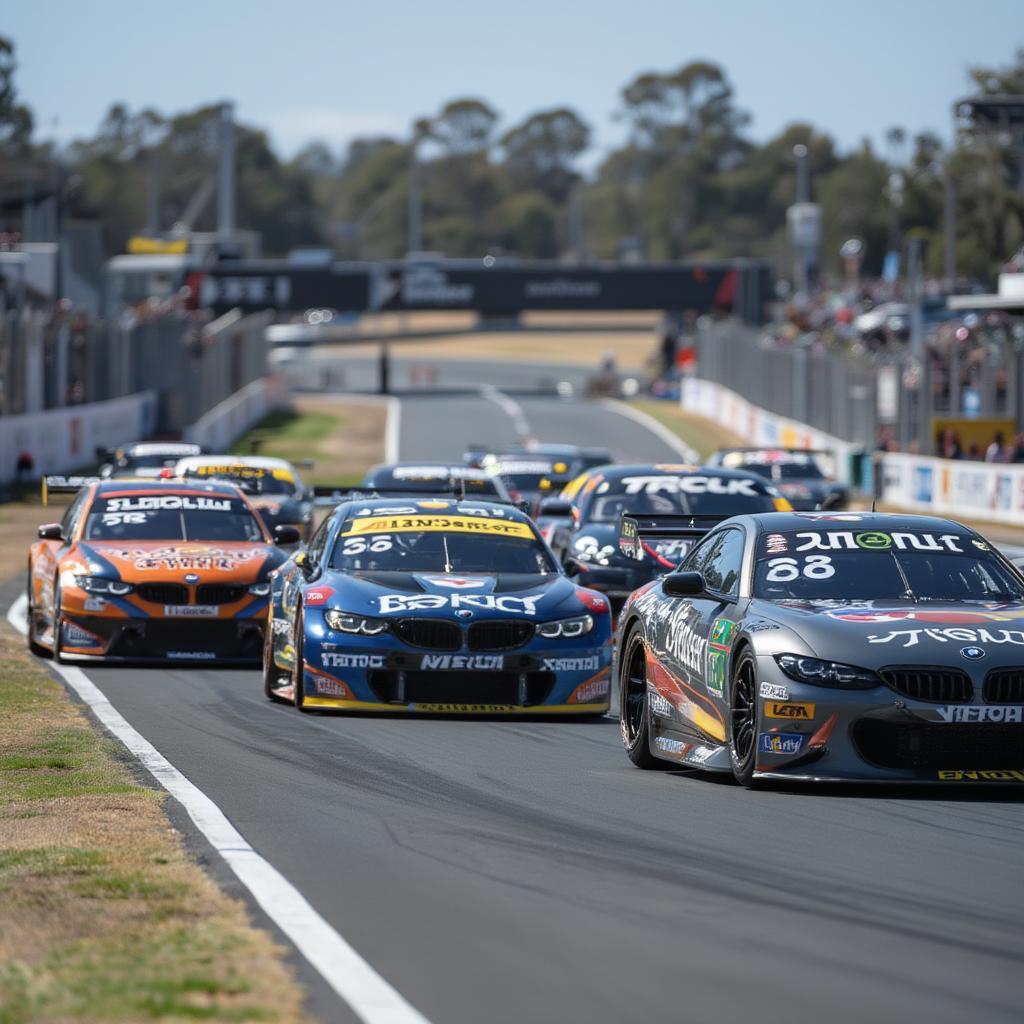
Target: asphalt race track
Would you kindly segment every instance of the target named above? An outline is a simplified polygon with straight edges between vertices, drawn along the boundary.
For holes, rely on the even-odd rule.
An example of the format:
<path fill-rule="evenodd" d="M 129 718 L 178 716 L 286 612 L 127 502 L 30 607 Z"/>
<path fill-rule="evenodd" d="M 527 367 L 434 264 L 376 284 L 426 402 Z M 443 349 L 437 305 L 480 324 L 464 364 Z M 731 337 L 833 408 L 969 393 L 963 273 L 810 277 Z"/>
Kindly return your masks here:
<path fill-rule="evenodd" d="M 434 1024 L 565 1022 L 720 1021 L 1020 1021 L 1024 1003 L 1024 805 L 1013 790 L 842 788 L 756 792 L 692 771 L 641 772 L 621 752 L 617 722 L 429 720 L 308 715 L 264 701 L 258 671 L 175 668 L 89 668 L 86 672 L 134 727 L 216 803 L 255 848 L 285 875 L 378 972 Z M 402 400 L 401 457 L 457 458 L 466 442 L 512 440 L 524 421 L 538 438 L 610 445 L 620 459 L 677 460 L 674 452 L 640 425 L 599 406 L 542 398 L 509 397 L 477 392 L 439 398 L 411 397 Z M 340 1003 L 317 991 L 313 1006 L 327 1021 L 353 1019 Z"/>

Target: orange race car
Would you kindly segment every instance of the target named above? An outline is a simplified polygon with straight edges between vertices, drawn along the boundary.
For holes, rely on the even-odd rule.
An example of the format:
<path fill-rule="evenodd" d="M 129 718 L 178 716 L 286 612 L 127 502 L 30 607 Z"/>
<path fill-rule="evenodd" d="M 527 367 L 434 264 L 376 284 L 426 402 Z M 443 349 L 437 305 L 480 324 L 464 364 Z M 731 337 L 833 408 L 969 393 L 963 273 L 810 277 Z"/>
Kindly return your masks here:
<path fill-rule="evenodd" d="M 298 543 L 298 531 L 292 526 L 276 527 L 273 539 L 241 490 L 231 483 L 169 480 L 86 480 L 51 484 L 48 490 L 79 490 L 60 522 L 39 527 L 39 539 L 30 549 L 28 565 L 28 639 L 31 650 L 56 657 L 135 661 L 146 660 L 258 662 L 261 658 L 270 588 L 268 576 L 287 556 L 275 545 Z"/>

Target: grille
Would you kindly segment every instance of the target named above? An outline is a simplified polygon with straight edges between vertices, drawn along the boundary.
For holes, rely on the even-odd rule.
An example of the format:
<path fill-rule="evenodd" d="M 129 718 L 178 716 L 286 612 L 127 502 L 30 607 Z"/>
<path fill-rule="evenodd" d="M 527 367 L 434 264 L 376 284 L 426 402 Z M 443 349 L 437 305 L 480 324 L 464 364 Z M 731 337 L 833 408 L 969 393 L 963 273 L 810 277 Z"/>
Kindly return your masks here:
<path fill-rule="evenodd" d="M 856 723 L 852 731 L 853 742 L 864 760 L 883 768 L 902 769 L 952 769 L 985 770 L 1010 768 L 1024 762 L 1024 728 L 1019 724 L 958 723 L 948 724 L 888 722 L 876 719 L 864 719 Z"/>
<path fill-rule="evenodd" d="M 232 603 L 241 599 L 245 592 L 245 588 L 240 586 L 209 584 L 197 586 L 196 603 L 202 605 L 215 605 Z"/>
<path fill-rule="evenodd" d="M 412 646 L 434 650 L 457 651 L 462 647 L 462 632 L 459 626 L 448 621 L 429 619 L 400 619 L 393 626 L 393 631 L 402 641 Z"/>
<path fill-rule="evenodd" d="M 928 702 L 944 703 L 949 702 L 963 703 L 972 701 L 973 687 L 969 676 L 962 670 L 933 667 L 900 667 L 883 669 L 880 674 L 887 685 L 901 694 L 913 699 Z"/>
<path fill-rule="evenodd" d="M 168 605 L 185 605 L 189 603 L 189 591 L 185 585 L 175 584 L 144 583 L 136 587 L 136 592 L 144 601 Z"/>
<path fill-rule="evenodd" d="M 404 672 L 404 703 L 495 704 L 525 706 L 540 704 L 549 696 L 555 681 L 555 674 L 550 672 L 526 672 L 526 702 L 519 705 L 519 674 L 514 672 L 420 671 Z M 378 699 L 390 703 L 399 702 L 399 671 L 372 671 L 369 676 L 369 685 Z"/>
<path fill-rule="evenodd" d="M 521 646 L 529 641 L 534 634 L 535 628 L 532 623 L 514 620 L 496 620 L 471 624 L 467 631 L 467 645 L 471 650 L 486 651 L 506 650 Z"/>
<path fill-rule="evenodd" d="M 147 619 L 123 629 L 110 650 L 111 655 L 125 658 L 138 657 L 163 657 L 166 651 L 214 651 L 218 657 L 259 660 L 262 656 L 263 632 L 261 623 L 251 620 L 175 620 Z"/>
<path fill-rule="evenodd" d="M 989 703 L 1024 703 L 1024 668 L 994 669 L 987 676 L 984 682 L 983 695 L 985 701 Z"/>

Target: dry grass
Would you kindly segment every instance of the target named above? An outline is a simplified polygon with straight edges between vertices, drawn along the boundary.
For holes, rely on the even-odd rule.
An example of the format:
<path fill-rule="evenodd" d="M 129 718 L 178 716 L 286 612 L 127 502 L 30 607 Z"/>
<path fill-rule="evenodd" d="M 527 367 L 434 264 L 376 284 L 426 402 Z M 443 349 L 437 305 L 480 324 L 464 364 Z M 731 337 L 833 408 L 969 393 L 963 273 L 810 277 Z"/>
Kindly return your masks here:
<path fill-rule="evenodd" d="M 667 427 L 705 458 L 719 448 L 746 444 L 743 439 L 715 422 L 698 415 L 685 411 L 674 401 L 638 400 L 630 403 L 634 407 L 649 414 Z"/>
<path fill-rule="evenodd" d="M 37 536 L 37 529 L 40 524 L 59 520 L 64 513 L 67 503 L 66 498 L 46 508 L 42 507 L 39 491 L 32 491 L 15 500 L 0 504 L 0 580 L 8 580 L 17 575 L 25 575 L 27 564 L 28 547 Z"/>
<path fill-rule="evenodd" d="M 4 666 L 0 706 L 0 1024 L 69 1021 L 303 1021 L 302 993 L 285 963 L 283 951 L 249 923 L 243 904 L 225 897 L 192 860 L 161 810 L 162 795 L 138 784 L 130 774 L 121 747 L 102 738 L 50 677 L 21 648 L 22 642 L 5 625 L 0 633 L 0 657 Z"/>
<path fill-rule="evenodd" d="M 232 447 L 237 452 L 249 452 L 253 441 L 258 441 L 260 454 L 298 461 L 304 459 L 314 459 L 314 470 L 302 473 L 310 484 L 349 484 L 359 482 L 370 465 L 383 461 L 387 415 L 387 405 L 374 399 L 336 398 L 325 396 L 295 396 L 288 410 L 270 414 Z"/>

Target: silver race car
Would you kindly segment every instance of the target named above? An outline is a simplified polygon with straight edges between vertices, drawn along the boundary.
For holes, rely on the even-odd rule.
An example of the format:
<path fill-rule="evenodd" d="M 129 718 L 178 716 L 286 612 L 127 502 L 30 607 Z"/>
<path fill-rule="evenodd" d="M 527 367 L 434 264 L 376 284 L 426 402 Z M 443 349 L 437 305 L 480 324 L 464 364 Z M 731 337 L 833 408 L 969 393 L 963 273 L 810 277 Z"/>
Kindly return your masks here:
<path fill-rule="evenodd" d="M 732 517 L 711 528 L 675 571 L 633 593 L 620 615 L 614 674 L 619 684 L 622 738 L 630 759 L 644 769 L 666 762 L 731 773 L 747 787 L 763 780 L 923 781 L 972 784 L 1024 782 L 1024 577 L 979 534 L 957 523 L 939 518 L 865 513 L 769 513 Z M 620 544 L 627 555 L 692 526 L 686 516 L 623 517 Z"/>

